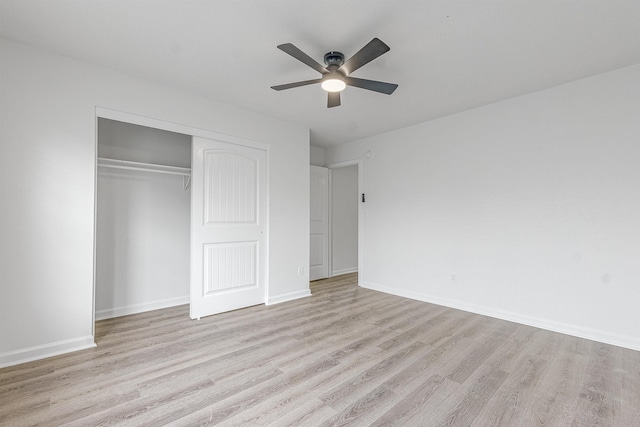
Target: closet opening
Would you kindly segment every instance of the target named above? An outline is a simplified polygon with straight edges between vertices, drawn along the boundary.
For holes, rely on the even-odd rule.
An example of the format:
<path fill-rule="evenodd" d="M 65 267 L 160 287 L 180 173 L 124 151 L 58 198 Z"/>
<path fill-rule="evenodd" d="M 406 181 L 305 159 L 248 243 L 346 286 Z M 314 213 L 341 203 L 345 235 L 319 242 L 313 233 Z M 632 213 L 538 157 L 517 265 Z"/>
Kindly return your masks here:
<path fill-rule="evenodd" d="M 192 136 L 99 117 L 97 121 L 97 165 L 95 297 L 95 321 L 189 303 L 190 287 L 190 205 L 191 152 Z"/>

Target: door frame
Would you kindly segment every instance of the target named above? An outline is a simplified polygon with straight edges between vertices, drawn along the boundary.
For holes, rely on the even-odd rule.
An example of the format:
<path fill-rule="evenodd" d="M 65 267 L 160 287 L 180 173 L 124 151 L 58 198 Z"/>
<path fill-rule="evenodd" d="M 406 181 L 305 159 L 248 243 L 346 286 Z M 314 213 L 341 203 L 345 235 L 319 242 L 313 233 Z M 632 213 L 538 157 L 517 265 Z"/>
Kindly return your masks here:
<path fill-rule="evenodd" d="M 266 183 L 266 193 L 265 220 L 266 224 L 265 233 L 266 255 L 265 264 L 265 287 L 264 302 L 268 302 L 269 288 L 269 205 L 270 196 L 269 173 L 270 155 L 269 144 L 259 142 L 202 129 L 120 111 L 102 107 L 96 105 L 95 112 L 95 137 L 94 190 L 93 246 L 93 254 L 92 325 L 92 335 L 95 335 L 95 309 L 96 279 L 97 211 L 97 182 L 98 168 L 97 164 L 98 150 L 98 119 L 101 118 L 123 122 L 192 136 L 216 140 L 227 143 L 264 150 L 266 154 Z"/>
<path fill-rule="evenodd" d="M 332 170 L 335 169 L 356 165 L 358 168 L 358 193 L 359 197 L 357 218 L 358 222 L 358 240 L 357 244 L 358 274 L 358 286 L 360 283 L 363 263 L 362 260 L 362 228 L 363 204 L 360 195 L 364 193 L 363 176 L 363 163 L 362 159 L 355 159 L 331 164 L 326 166 L 329 170 L 329 269 L 330 267 L 329 276 L 331 278 L 332 260 L 332 208 L 331 204 L 332 198 Z"/>

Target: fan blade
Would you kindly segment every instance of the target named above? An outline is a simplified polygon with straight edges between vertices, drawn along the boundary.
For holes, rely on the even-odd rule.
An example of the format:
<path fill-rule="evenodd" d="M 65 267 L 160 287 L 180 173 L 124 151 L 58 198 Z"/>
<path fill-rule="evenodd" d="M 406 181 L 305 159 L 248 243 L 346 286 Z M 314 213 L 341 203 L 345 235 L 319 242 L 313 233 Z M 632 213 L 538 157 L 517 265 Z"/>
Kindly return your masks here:
<path fill-rule="evenodd" d="M 291 43 L 287 43 L 276 46 L 281 50 L 302 62 L 322 74 L 327 74 L 329 71 L 324 67 Z"/>
<path fill-rule="evenodd" d="M 327 107 L 330 108 L 334 107 L 339 106 L 341 105 L 340 98 L 340 92 L 328 92 L 328 98 Z"/>
<path fill-rule="evenodd" d="M 322 82 L 322 81 L 321 77 L 320 79 L 316 79 L 297 82 L 287 84 L 272 86 L 271 88 L 278 91 L 288 89 L 299 87 Z"/>
<path fill-rule="evenodd" d="M 342 65 L 338 70 L 347 76 L 359 68 L 375 59 L 390 50 L 390 47 L 388 46 L 378 38 L 374 38 L 365 46 Z"/>
<path fill-rule="evenodd" d="M 397 84 L 383 82 L 364 79 L 349 77 L 345 77 L 344 80 L 347 85 L 377 92 L 389 95 L 393 93 L 398 86 Z"/>

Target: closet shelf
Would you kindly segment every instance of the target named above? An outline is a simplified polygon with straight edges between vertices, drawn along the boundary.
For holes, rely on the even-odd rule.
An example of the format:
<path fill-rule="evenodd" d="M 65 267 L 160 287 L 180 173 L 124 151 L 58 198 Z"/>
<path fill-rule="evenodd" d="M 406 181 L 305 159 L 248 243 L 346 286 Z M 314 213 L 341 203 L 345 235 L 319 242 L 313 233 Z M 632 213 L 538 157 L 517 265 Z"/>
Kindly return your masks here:
<path fill-rule="evenodd" d="M 182 167 L 155 164 L 130 161 L 106 158 L 98 158 L 98 166 L 109 168 L 133 170 L 151 172 L 187 176 L 191 176 L 191 169 Z"/>
<path fill-rule="evenodd" d="M 183 189 L 186 191 L 189 187 L 191 179 L 191 169 L 182 167 L 163 165 L 139 162 L 105 158 L 99 158 L 97 163 L 99 167 L 140 171 L 175 175 L 179 175 L 183 177 Z"/>

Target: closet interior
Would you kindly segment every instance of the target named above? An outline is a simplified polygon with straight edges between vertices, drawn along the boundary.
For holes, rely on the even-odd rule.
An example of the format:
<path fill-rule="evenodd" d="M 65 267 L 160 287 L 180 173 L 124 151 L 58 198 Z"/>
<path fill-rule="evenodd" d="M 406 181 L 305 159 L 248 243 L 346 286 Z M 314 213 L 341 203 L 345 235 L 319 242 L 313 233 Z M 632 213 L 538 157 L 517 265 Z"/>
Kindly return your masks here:
<path fill-rule="evenodd" d="M 189 303 L 190 208 L 191 136 L 107 119 L 98 118 L 97 171 L 95 316 L 98 320 Z"/>

